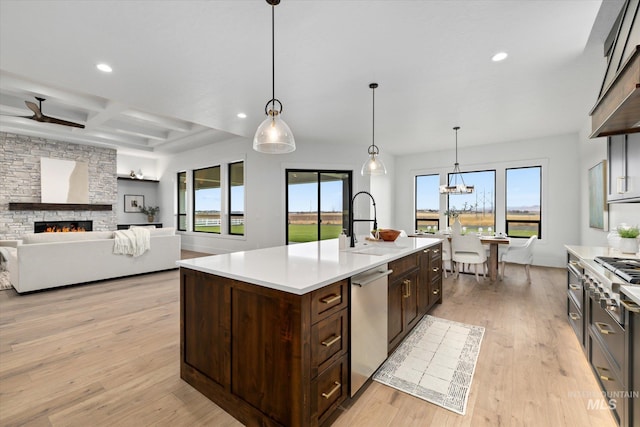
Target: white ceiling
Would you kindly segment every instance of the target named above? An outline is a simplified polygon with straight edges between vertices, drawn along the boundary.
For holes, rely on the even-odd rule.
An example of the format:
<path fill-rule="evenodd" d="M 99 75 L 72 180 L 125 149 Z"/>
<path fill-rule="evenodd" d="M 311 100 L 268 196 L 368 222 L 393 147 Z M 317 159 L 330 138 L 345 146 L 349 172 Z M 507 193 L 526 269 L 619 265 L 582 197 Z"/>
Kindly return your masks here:
<path fill-rule="evenodd" d="M 578 132 L 587 122 L 589 109 L 595 102 L 604 71 L 602 44 L 624 0 L 591 0 L 448 0 L 444 1 L 284 0 L 275 9 L 276 97 L 284 103 L 283 117 L 294 133 L 297 144 L 359 144 L 365 149 L 371 143 L 372 109 L 370 82 L 377 82 L 375 140 L 383 153 L 402 154 L 454 148 L 453 125 L 461 126 L 458 137 L 460 147 Z M 148 0 L 108 1 L 0 0 L 0 130 L 76 142 L 118 147 L 122 151 L 153 156 L 180 151 L 240 135 L 251 138 L 264 116 L 264 106 L 271 97 L 271 7 L 263 0 L 156 1 Z M 42 95 L 44 115 L 87 124 L 84 130 L 9 116 L 32 115 L 23 102 Z M 504 62 L 492 63 L 491 55 L 504 50 L 510 54 Z M 100 61 L 112 65 L 112 74 L 100 73 L 95 67 Z M 242 111 L 248 118 L 236 117 Z"/>

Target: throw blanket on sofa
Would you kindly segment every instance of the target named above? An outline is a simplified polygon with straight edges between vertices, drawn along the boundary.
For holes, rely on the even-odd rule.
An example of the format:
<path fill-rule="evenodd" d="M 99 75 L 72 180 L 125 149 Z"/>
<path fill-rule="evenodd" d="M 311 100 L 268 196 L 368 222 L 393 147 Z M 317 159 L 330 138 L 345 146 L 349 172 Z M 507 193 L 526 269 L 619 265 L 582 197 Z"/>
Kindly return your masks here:
<path fill-rule="evenodd" d="M 146 250 L 150 249 L 150 231 L 145 228 L 133 228 L 126 230 L 120 230 L 114 231 L 114 245 L 113 254 L 122 254 L 131 255 L 135 257 L 142 255 Z"/>

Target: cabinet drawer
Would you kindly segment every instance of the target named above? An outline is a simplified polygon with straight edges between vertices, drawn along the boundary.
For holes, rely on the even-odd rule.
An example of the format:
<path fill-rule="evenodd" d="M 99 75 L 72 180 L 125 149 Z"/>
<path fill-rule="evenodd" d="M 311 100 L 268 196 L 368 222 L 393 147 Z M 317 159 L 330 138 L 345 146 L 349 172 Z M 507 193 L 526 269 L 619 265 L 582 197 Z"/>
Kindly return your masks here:
<path fill-rule="evenodd" d="M 625 413 L 624 409 L 626 402 L 624 397 L 617 398 L 625 395 L 625 389 L 605 355 L 603 350 L 597 340 L 590 340 L 590 358 L 592 367 L 596 377 L 604 392 L 602 398 L 605 400 L 604 405 L 610 408 L 617 419 L 618 424 L 620 424 L 622 414 Z"/>
<path fill-rule="evenodd" d="M 569 322 L 573 329 L 581 345 L 584 347 L 584 323 L 583 316 L 581 310 L 577 307 L 573 298 L 571 295 L 568 295 L 568 300 L 567 304 L 568 308 L 568 318 Z"/>
<path fill-rule="evenodd" d="M 346 398 L 348 394 L 348 357 L 345 355 L 320 374 L 316 379 L 311 382 L 311 404 L 312 418 L 318 418 L 317 425 L 321 425 L 331 414 Z"/>
<path fill-rule="evenodd" d="M 346 308 L 313 325 L 311 329 L 311 347 L 312 377 L 316 376 L 318 372 L 322 372 L 335 358 L 336 355 L 344 354 L 347 350 L 349 340 L 348 313 Z"/>
<path fill-rule="evenodd" d="M 441 282 L 442 284 L 440 275 L 436 276 L 438 277 L 433 278 L 430 284 L 429 290 L 430 294 L 430 301 L 434 302 L 441 298 L 442 289 Z"/>
<path fill-rule="evenodd" d="M 419 268 L 419 253 L 415 253 L 391 262 L 388 264 L 388 268 L 394 271 L 389 277 L 390 282 L 402 276 L 411 270 Z"/>
<path fill-rule="evenodd" d="M 590 298 L 590 309 L 591 317 L 590 326 L 593 336 L 599 339 L 612 358 L 614 363 L 614 368 L 619 374 L 623 365 L 624 351 L 624 331 L 617 322 L 610 317 L 604 309 L 603 309 Z"/>
<path fill-rule="evenodd" d="M 580 311 L 582 311 L 582 306 L 583 296 L 582 285 L 578 283 L 569 283 L 568 286 L 568 293 L 574 301 Z"/>
<path fill-rule="evenodd" d="M 345 279 L 312 292 L 311 297 L 311 322 L 314 323 L 346 307 L 348 300 L 348 279 Z"/>
<path fill-rule="evenodd" d="M 432 263 L 438 263 L 441 261 L 442 257 L 442 244 L 438 244 L 427 249 L 425 250 L 428 250 L 431 256 Z"/>

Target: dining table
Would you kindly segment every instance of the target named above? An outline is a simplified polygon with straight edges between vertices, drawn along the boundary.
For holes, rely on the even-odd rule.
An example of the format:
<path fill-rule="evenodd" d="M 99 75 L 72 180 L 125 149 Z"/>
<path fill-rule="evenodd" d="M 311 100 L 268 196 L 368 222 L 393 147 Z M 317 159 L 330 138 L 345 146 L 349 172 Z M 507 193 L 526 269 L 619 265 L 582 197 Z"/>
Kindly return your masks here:
<path fill-rule="evenodd" d="M 498 277 L 498 251 L 499 245 L 509 245 L 511 240 L 507 237 L 499 236 L 479 235 L 480 240 L 483 245 L 489 245 L 489 254 L 488 258 L 489 276 L 491 281 L 495 281 Z M 435 235 L 432 233 L 419 233 L 415 234 L 410 234 L 409 237 L 414 237 L 418 238 L 423 237 L 439 237 L 442 235 Z M 443 233 L 442 237 L 446 236 L 450 246 L 451 236 Z"/>

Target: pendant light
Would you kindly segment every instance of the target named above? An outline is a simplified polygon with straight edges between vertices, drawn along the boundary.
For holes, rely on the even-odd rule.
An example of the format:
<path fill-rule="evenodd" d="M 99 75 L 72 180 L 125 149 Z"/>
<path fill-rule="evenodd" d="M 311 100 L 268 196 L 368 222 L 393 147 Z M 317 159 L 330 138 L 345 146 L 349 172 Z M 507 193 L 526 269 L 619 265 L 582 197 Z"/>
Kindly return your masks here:
<path fill-rule="evenodd" d="M 379 85 L 376 83 L 372 83 L 368 85 L 372 90 L 373 107 L 372 122 L 372 143 L 368 149 L 369 158 L 363 165 L 361 171 L 361 175 L 365 176 L 368 175 L 382 175 L 387 173 L 386 168 L 382 160 L 378 158 L 379 152 L 379 148 L 375 144 L 375 90 Z"/>
<path fill-rule="evenodd" d="M 440 185 L 440 193 L 453 194 L 469 194 L 474 192 L 474 185 L 466 185 L 462 176 L 459 166 L 457 152 L 457 135 L 459 128 L 461 127 L 457 126 L 453 128 L 455 132 L 455 142 L 456 146 L 455 151 L 455 159 L 454 168 L 452 173 L 449 177 L 448 181 L 448 185 Z M 458 183 L 458 178 L 460 179 L 460 183 Z"/>
<path fill-rule="evenodd" d="M 271 154 L 282 154 L 291 152 L 295 150 L 295 141 L 292 133 L 289 127 L 281 118 L 282 110 L 282 104 L 279 100 L 275 98 L 275 47 L 274 16 L 275 6 L 279 4 L 281 0 L 266 0 L 266 2 L 272 6 L 272 99 L 268 101 L 265 107 L 265 113 L 267 117 L 260 125 L 255 134 L 253 142 L 253 149 L 259 152 Z"/>

